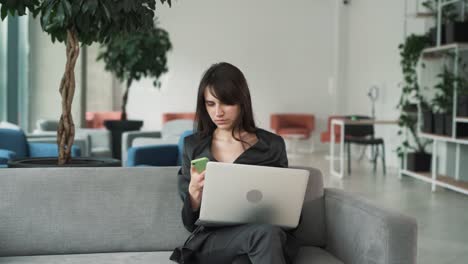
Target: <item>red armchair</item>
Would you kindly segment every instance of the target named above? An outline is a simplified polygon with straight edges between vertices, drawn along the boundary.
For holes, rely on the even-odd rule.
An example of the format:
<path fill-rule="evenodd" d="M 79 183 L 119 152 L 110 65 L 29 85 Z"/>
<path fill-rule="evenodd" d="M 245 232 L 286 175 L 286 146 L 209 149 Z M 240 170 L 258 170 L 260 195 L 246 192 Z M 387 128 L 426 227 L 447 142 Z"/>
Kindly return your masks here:
<path fill-rule="evenodd" d="M 120 120 L 121 116 L 121 112 L 119 111 L 108 111 L 106 112 L 86 112 L 86 127 L 89 128 L 104 128 L 104 121 L 107 120 Z"/>
<path fill-rule="evenodd" d="M 194 120 L 195 118 L 195 113 L 191 112 L 183 112 L 179 113 L 163 113 L 162 119 L 162 123 L 164 124 L 169 121 L 173 120 L 182 119 Z"/>
<path fill-rule="evenodd" d="M 302 136 L 302 138 L 307 139 L 310 137 L 315 128 L 315 116 L 311 114 L 271 114 L 271 127 L 276 134 L 283 136 L 298 135 Z"/>
<path fill-rule="evenodd" d="M 292 152 L 296 152 L 297 144 L 300 139 L 309 139 L 311 135 L 315 128 L 315 116 L 311 114 L 271 114 L 271 127 L 275 133 L 285 138 L 286 139 L 290 139 L 292 146 L 291 145 Z M 313 143 L 312 148 L 313 150 Z"/>

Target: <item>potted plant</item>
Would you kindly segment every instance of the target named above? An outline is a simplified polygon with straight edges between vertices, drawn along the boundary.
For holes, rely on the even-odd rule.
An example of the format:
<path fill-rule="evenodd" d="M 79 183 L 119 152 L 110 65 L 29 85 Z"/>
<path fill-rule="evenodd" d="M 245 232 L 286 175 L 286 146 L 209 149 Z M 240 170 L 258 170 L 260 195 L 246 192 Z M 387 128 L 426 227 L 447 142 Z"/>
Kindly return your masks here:
<path fill-rule="evenodd" d="M 453 4 L 443 6 L 441 17 L 442 18 L 441 25 L 441 44 L 448 44 L 456 42 L 468 42 L 468 22 L 465 21 L 467 17 L 461 17 L 461 13 L 458 7 L 454 4 Z M 437 21 L 437 15 L 438 5 L 440 0 L 429 0 L 431 1 L 426 1 L 422 4 L 434 14 L 435 21 Z M 429 30 L 429 34 L 431 37 L 432 45 L 435 45 L 437 40 L 437 31 L 435 26 Z M 463 0 L 466 5 L 467 0 Z"/>
<path fill-rule="evenodd" d="M 432 101 L 432 104 L 434 108 L 434 126 L 436 134 L 445 135 L 451 136 L 453 131 L 452 127 L 453 123 L 453 103 L 454 86 L 457 80 L 453 73 L 445 65 L 443 70 L 444 71 L 436 76 L 440 79 L 438 84 L 434 87 L 436 92 L 435 96 Z"/>
<path fill-rule="evenodd" d="M 428 105 L 423 105 L 425 104 L 421 105 L 422 119 L 423 119 L 422 122 L 421 130 L 422 132 L 431 134 L 434 133 L 435 129 L 434 126 L 434 114 L 430 106 Z"/>
<path fill-rule="evenodd" d="M 157 0 L 55 0 L 0 0 L 0 15 L 3 21 L 8 15 L 25 15 L 28 9 L 35 16 L 39 16 L 42 29 L 51 36 L 53 42 L 57 41 L 66 43 L 66 56 L 67 60 L 63 77 L 61 81 L 59 90 L 62 100 L 61 106 L 62 110 L 57 135 L 57 140 L 59 156 L 54 162 L 59 165 L 71 164 L 71 148 L 74 142 L 75 128 L 71 111 L 75 87 L 75 81 L 74 68 L 80 52 L 80 44 L 88 45 L 94 42 L 104 43 L 114 36 L 147 29 L 153 27 L 153 19 Z M 163 3 L 171 4 L 171 0 L 158 0 Z"/>
<path fill-rule="evenodd" d="M 468 118 L 468 89 L 467 82 L 465 81 L 463 81 L 461 85 L 459 86 L 458 101 L 457 99 L 458 106 L 457 104 L 458 114 L 456 114 L 460 117 Z"/>
<path fill-rule="evenodd" d="M 460 58 L 459 68 L 461 69 L 460 71 L 460 75 L 458 84 L 457 99 L 457 117 L 468 118 L 468 82 L 467 77 L 468 73 L 466 69 L 468 65 L 463 59 L 464 58 Z"/>
<path fill-rule="evenodd" d="M 418 35 L 412 34 L 406 38 L 405 42 L 399 46 L 403 78 L 402 92 L 400 98 L 397 108 L 401 110 L 398 123 L 400 128 L 397 134 L 402 135 L 405 130 L 411 135 L 411 139 L 405 138 L 397 149 L 398 156 L 403 159 L 406 154 L 407 169 L 413 171 L 429 171 L 431 163 L 431 155 L 426 152 L 425 148 L 429 142 L 418 137 L 417 133 L 418 117 L 416 112 L 407 110 L 414 108 L 413 105 L 427 105 L 424 100 L 420 92 L 420 88 L 418 81 L 417 68 L 420 56 L 423 50 L 430 45 L 430 38 L 426 35 Z"/>
<path fill-rule="evenodd" d="M 140 31 L 134 32 L 125 36 L 118 36 L 114 37 L 108 42 L 102 45 L 102 49 L 98 55 L 97 59 L 105 61 L 105 69 L 111 72 L 122 82 L 126 82 L 126 88 L 122 98 L 121 117 L 121 121 L 105 121 L 105 126 L 112 132 L 113 150 L 114 157 L 120 159 L 121 157 L 121 134 L 126 131 L 139 130 L 143 124 L 143 121 L 127 119 L 127 105 L 130 88 L 133 81 L 137 81 L 144 77 L 152 77 L 156 79 L 153 82 L 154 86 L 159 88 L 160 84 L 159 77 L 163 74 L 168 71 L 167 64 L 167 54 L 172 48 L 168 32 L 160 28 L 155 24 L 154 28 L 144 31 Z"/>

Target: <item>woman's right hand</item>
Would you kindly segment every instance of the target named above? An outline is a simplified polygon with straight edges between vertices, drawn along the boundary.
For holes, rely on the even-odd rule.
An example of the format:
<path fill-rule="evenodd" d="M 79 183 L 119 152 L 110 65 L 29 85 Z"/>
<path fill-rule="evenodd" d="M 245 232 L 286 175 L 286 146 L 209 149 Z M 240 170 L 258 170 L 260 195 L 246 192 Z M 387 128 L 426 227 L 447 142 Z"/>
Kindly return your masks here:
<path fill-rule="evenodd" d="M 205 181 L 205 175 L 206 171 L 201 172 L 203 173 L 198 173 L 194 166 L 192 164 L 191 169 L 191 179 L 189 185 L 189 193 L 193 212 L 194 211 L 196 211 L 200 209 L 202 195 L 204 183 Z"/>

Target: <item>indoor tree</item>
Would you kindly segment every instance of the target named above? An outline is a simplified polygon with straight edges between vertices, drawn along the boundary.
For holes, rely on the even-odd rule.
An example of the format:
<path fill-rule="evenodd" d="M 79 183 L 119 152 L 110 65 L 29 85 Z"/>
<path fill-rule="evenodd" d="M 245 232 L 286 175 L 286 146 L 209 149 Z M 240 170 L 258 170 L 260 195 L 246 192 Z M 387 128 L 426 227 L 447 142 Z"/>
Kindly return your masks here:
<path fill-rule="evenodd" d="M 102 45 L 102 49 L 98 56 L 98 60 L 103 60 L 105 63 L 105 69 L 111 72 L 122 82 L 126 82 L 126 87 L 122 101 L 122 107 L 121 120 L 127 120 L 127 113 L 126 109 L 130 87 L 133 81 L 137 81 L 144 77 L 154 77 L 153 86 L 160 87 L 159 77 L 164 73 L 168 71 L 167 64 L 167 53 L 172 49 L 172 45 L 170 41 L 168 32 L 156 25 L 148 31 L 137 31 L 125 36 L 117 36 L 110 39 L 110 41 Z"/>
<path fill-rule="evenodd" d="M 401 61 L 400 63 L 402 68 L 403 78 L 403 83 L 401 96 L 397 107 L 400 111 L 400 114 L 398 122 L 400 128 L 398 132 L 399 136 L 403 134 L 403 130 L 406 129 L 411 133 L 413 145 L 406 137 L 402 144 L 402 145 L 397 148 L 397 152 L 400 157 L 402 157 L 406 149 L 410 149 L 418 153 L 425 153 L 426 142 L 419 138 L 417 134 L 417 115 L 410 109 L 414 106 L 418 104 L 423 107 L 427 106 L 427 104 L 422 96 L 418 82 L 417 68 L 420 56 L 423 50 L 430 45 L 430 38 L 426 35 L 418 35 L 412 34 L 406 38 L 405 42 L 399 46 Z"/>
<path fill-rule="evenodd" d="M 66 60 L 65 71 L 59 89 L 62 101 L 61 106 L 61 114 L 57 136 L 57 142 L 59 150 L 58 164 L 64 164 L 71 161 L 71 150 L 74 140 L 75 129 L 71 111 L 72 103 L 75 90 L 75 81 L 74 68 L 80 52 L 80 44 L 88 45 L 94 42 L 105 43 L 115 36 L 123 36 L 128 33 L 147 30 L 153 27 L 154 23 L 153 19 L 157 0 L 0 0 L 0 16 L 3 20 L 9 15 L 16 16 L 26 15 L 28 9 L 35 16 L 39 16 L 42 29 L 50 35 L 53 42 L 57 41 L 66 43 Z M 171 6 L 171 0 L 159 0 L 163 5 L 166 1 Z"/>

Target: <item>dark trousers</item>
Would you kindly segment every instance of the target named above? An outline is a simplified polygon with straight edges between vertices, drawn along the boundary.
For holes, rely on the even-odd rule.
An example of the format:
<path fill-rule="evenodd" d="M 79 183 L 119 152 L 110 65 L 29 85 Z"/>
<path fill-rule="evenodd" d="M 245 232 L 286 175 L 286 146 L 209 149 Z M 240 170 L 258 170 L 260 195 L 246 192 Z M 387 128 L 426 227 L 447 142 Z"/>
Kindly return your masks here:
<path fill-rule="evenodd" d="M 202 247 L 198 250 L 197 255 L 198 262 L 203 264 L 208 263 L 214 263 L 261 264 L 285 264 L 289 262 L 285 253 L 285 247 L 287 238 L 287 234 L 281 228 L 270 225 L 256 224 L 249 224 L 237 226 L 221 228 L 216 230 L 210 231 L 210 235 L 204 242 Z"/>

